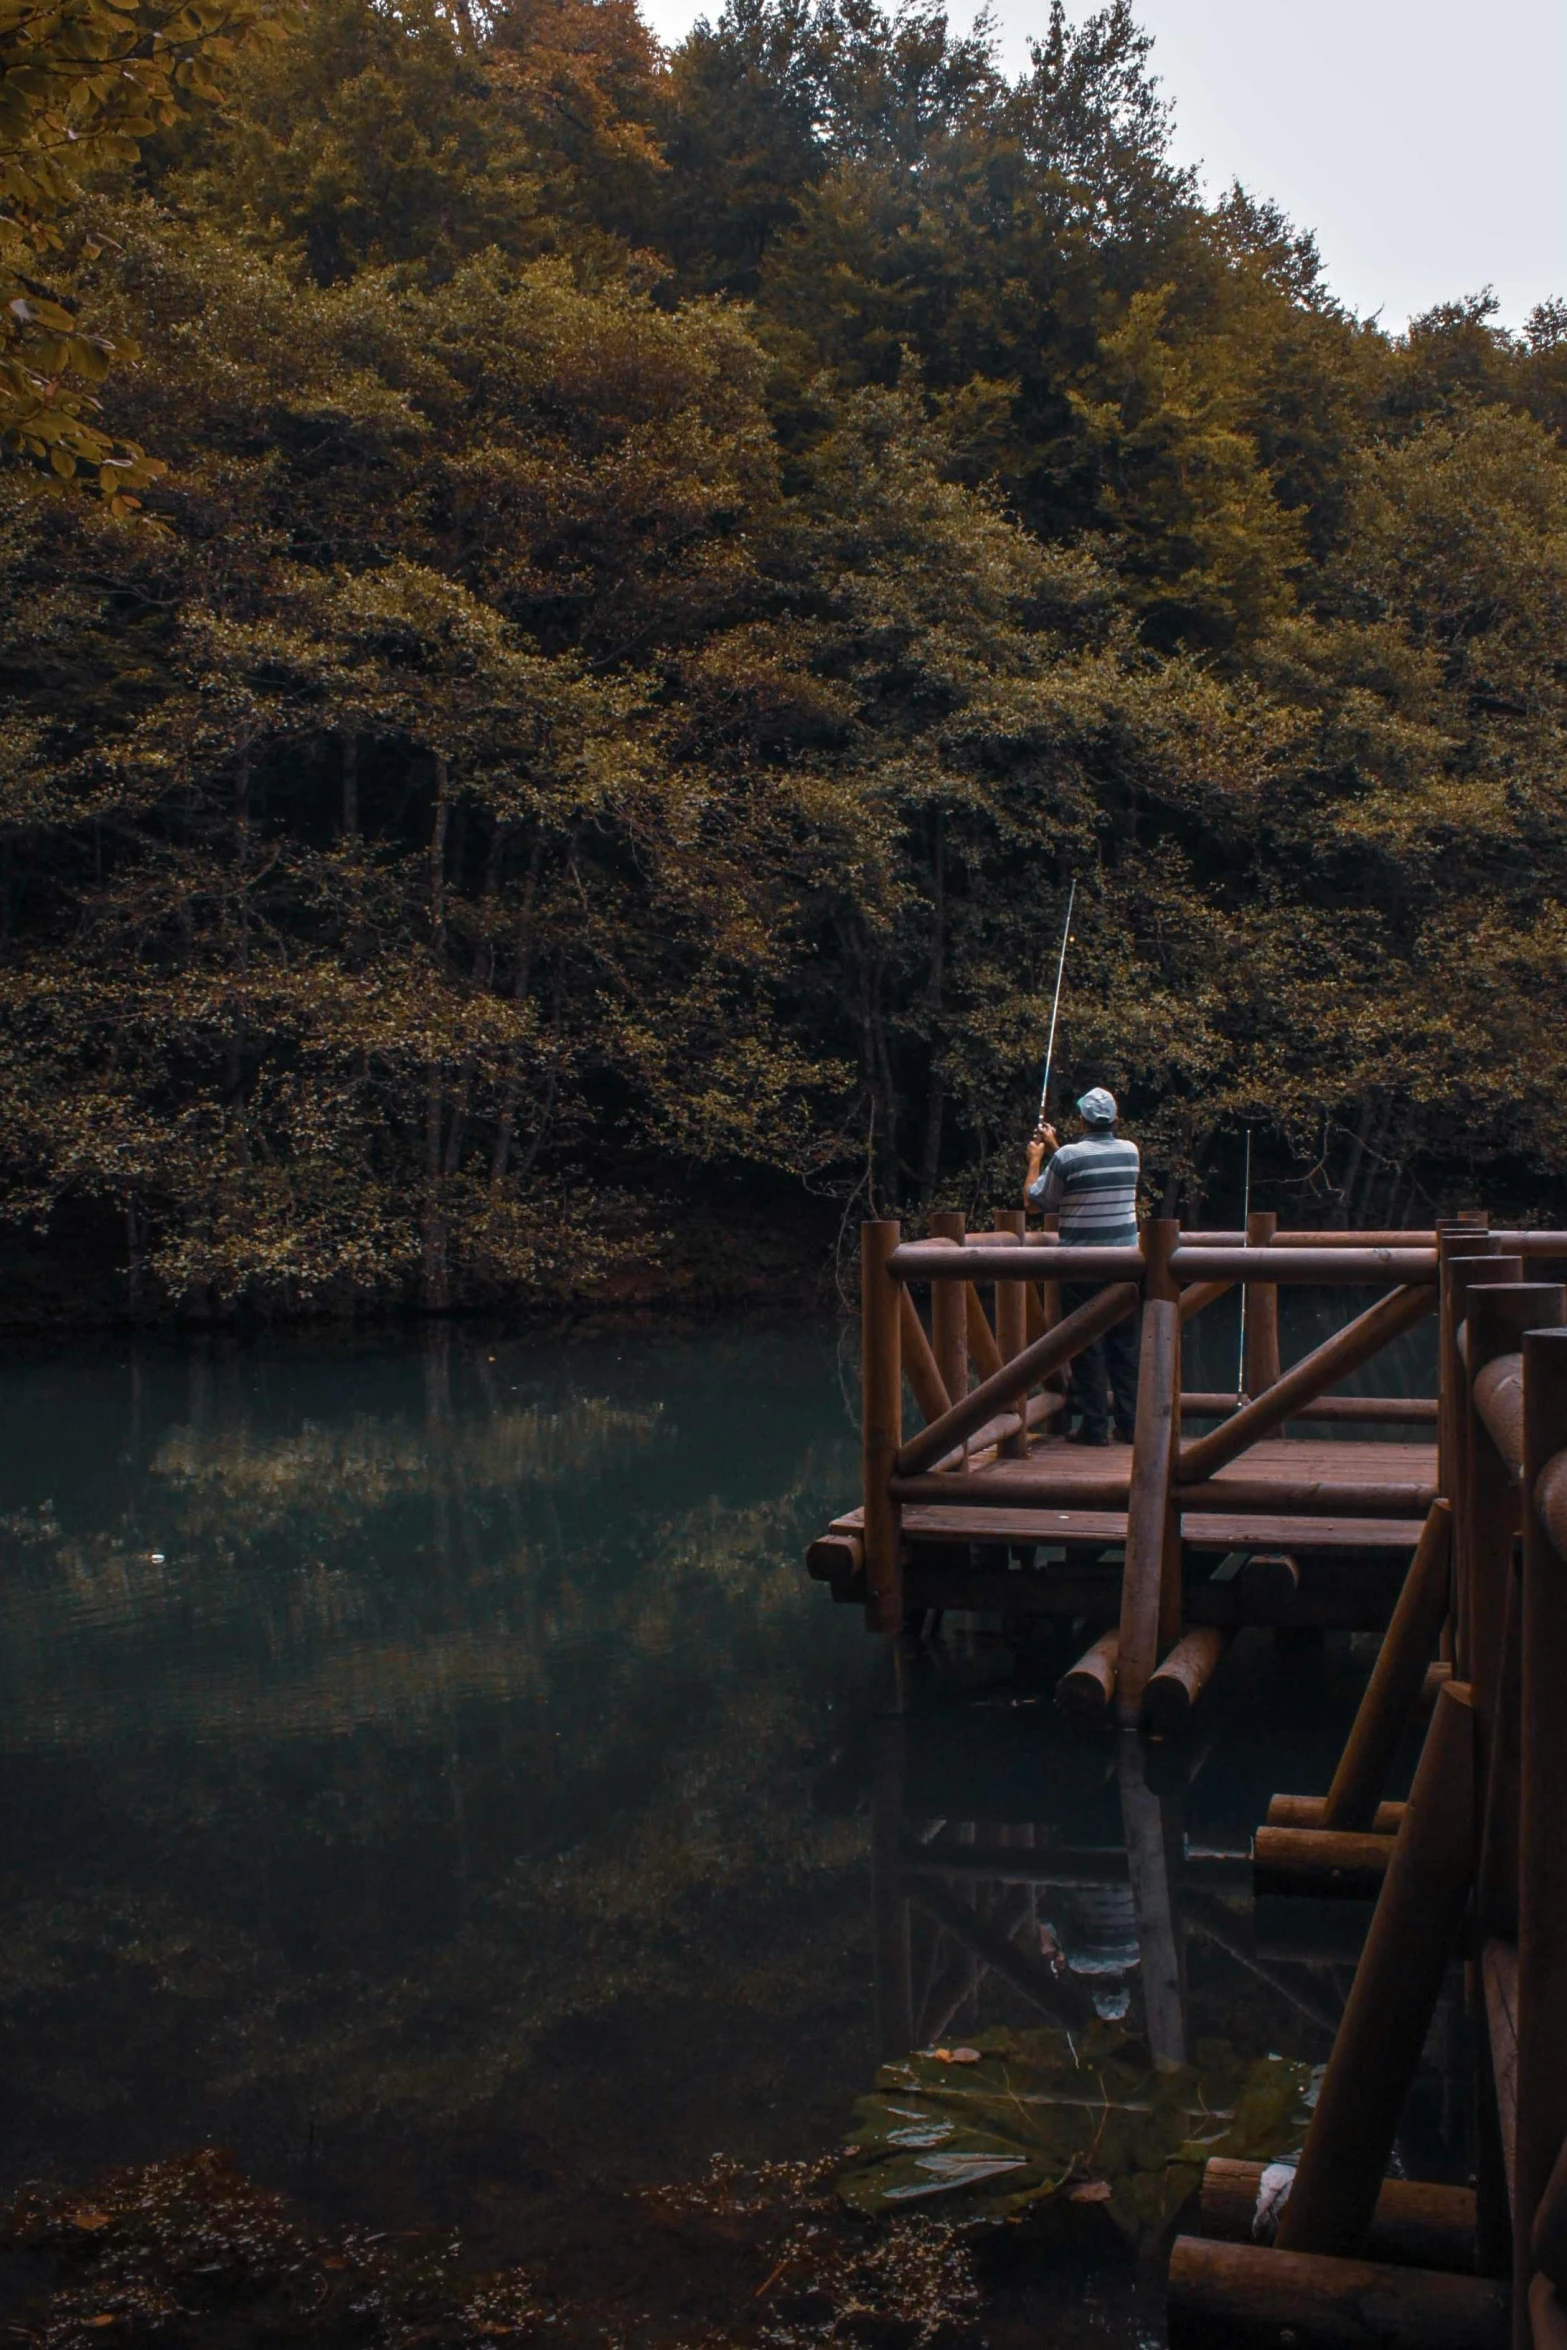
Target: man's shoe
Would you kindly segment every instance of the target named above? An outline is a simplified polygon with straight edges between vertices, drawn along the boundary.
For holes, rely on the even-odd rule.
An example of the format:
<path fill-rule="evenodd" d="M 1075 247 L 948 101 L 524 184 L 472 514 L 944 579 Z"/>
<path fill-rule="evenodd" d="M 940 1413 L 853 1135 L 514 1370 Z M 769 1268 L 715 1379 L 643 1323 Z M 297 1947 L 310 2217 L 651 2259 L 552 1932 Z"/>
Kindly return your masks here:
<path fill-rule="evenodd" d="M 1114 1430 L 1115 1439 L 1118 1443 L 1130 1445 L 1134 1440 L 1134 1429 L 1131 1424 L 1116 1422 Z"/>
<path fill-rule="evenodd" d="M 1110 1441 L 1108 1429 L 1091 1429 L 1085 1426 L 1080 1426 L 1069 1433 L 1067 1441 L 1072 1444 L 1096 1447 L 1107 1447 Z"/>

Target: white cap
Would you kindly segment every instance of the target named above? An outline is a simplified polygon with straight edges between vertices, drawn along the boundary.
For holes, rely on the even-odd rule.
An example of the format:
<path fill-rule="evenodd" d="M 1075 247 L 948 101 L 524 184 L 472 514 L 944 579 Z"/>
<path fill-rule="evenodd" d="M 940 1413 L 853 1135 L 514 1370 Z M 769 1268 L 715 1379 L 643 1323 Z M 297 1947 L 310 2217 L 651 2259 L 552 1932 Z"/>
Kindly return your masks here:
<path fill-rule="evenodd" d="M 1104 1088 L 1094 1087 L 1078 1099 L 1076 1108 L 1090 1125 L 1114 1125 L 1118 1117 L 1118 1107 L 1113 1095 Z"/>

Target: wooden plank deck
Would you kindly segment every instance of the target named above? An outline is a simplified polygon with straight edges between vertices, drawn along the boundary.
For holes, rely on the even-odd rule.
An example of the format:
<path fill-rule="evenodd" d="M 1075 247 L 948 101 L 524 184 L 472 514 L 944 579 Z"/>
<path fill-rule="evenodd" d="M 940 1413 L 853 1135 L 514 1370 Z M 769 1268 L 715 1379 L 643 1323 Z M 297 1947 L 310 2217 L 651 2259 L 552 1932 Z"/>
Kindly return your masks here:
<path fill-rule="evenodd" d="M 1182 1515 L 1182 1541 L 1188 1549 L 1207 1554 L 1277 1550 L 1308 1554 L 1370 1551 L 1399 1556 L 1412 1552 L 1421 1532 L 1421 1519 L 1298 1517 L 1254 1513 L 1222 1514 L 1203 1512 Z M 1005 1508 L 936 1504 L 906 1508 L 902 1520 L 903 1539 L 913 1548 L 955 1544 L 1115 1546 L 1125 1543 L 1126 1511 Z M 828 1532 L 835 1537 L 861 1531 L 863 1511 L 856 1507 L 834 1519 Z"/>
<path fill-rule="evenodd" d="M 1237 1554 L 1285 1552 L 1298 1563 L 1299 1591 L 1269 1623 L 1348 1629 L 1383 1628 L 1419 1537 L 1436 1475 L 1435 1447 L 1426 1441 L 1273 1439 L 1256 1444 L 1239 1462 L 1192 1491 L 1200 1506 L 1182 1512 L 1186 1625 L 1236 1626 L 1250 1619 L 1242 1582 L 1228 1570 L 1214 1580 L 1215 1561 Z M 906 1604 L 911 1611 L 931 1608 L 1115 1620 L 1126 1531 L 1130 1446 L 1087 1448 L 1049 1437 L 1035 1443 L 1027 1461 L 991 1461 L 919 1482 L 937 1496 L 904 1503 L 901 1514 Z M 864 1513 L 856 1507 L 841 1514 L 808 1554 L 809 1571 L 845 1603 L 864 1597 L 858 1553 Z M 1308 1499 L 1299 1511 L 1252 1507 L 1247 1491 L 1282 1479 Z"/>
<path fill-rule="evenodd" d="M 1240 1458 L 1187 1491 L 1191 1511 L 1206 1514 L 1225 1512 L 1297 1515 L 1423 1517 L 1436 1493 L 1437 1451 L 1431 1442 L 1376 1439 L 1271 1438 L 1255 1443 Z M 892 1491 L 909 1508 L 945 1505 L 961 1498 L 975 1508 L 1124 1510 L 1130 1486 L 1131 1446 L 1112 1443 L 1102 1448 L 1075 1446 L 1058 1437 L 1036 1441 L 1027 1459 L 995 1461 L 964 1472 L 929 1473 L 892 1480 Z M 1268 1496 L 1287 1488 L 1289 1499 L 1284 1509 Z"/>

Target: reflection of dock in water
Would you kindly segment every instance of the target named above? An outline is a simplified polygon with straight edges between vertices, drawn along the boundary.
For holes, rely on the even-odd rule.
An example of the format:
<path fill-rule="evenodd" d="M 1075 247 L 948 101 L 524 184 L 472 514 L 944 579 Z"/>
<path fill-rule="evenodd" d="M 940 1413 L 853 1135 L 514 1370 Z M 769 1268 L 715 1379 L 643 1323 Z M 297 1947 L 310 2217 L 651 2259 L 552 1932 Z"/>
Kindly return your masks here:
<path fill-rule="evenodd" d="M 879 2071 L 874 2095 L 861 2101 L 843 2193 L 860 2207 L 1039 2216 L 1101 2257 L 1108 2234 L 1145 2279 L 1151 2312 L 1172 2226 L 1198 2207 L 1216 2230 L 1250 2218 L 1264 2176 L 1298 2156 L 1367 1925 L 1368 1903 L 1279 1901 L 1256 1894 L 1250 1839 L 1233 1828 L 1281 1740 L 1250 1733 L 1251 1760 L 1216 1788 L 1218 1745 L 1149 1747 L 1136 1737 L 1087 1738 L 1028 1698 L 956 1701 L 944 1687 L 873 1723 L 853 1781 L 869 1811 Z M 1424 2068 L 1396 2150 L 1401 2166 L 1444 2173 L 1392 2230 L 1395 2245 L 1417 2246 L 1447 2269 L 1456 2243 L 1474 2246 L 1474 2193 L 1457 2181 L 1473 2155 L 1460 2083 L 1470 2059 L 1461 1983 L 1445 1984 Z M 1307 1773 L 1323 1742 L 1300 1707 L 1282 1751 Z M 1263 1719 L 1276 1670 L 1262 1651 L 1251 1664 Z M 841 1769 L 828 1800 L 851 1796 Z"/>
<path fill-rule="evenodd" d="M 1288 1931 L 1277 1904 L 1262 1904 L 1269 1924 L 1257 1935 L 1250 1840 L 1213 1844 L 1187 1834 L 1189 1753 L 1152 1751 L 1133 1739 L 1065 1745 L 1054 1757 L 1064 1768 L 1040 1794 L 1039 1817 L 1021 1815 L 1029 1794 L 1015 1789 L 1002 1813 L 968 1817 L 922 1812 L 934 1789 L 909 1787 L 909 1743 L 921 1734 L 917 1716 L 891 1716 L 875 1724 L 870 1794 L 879 2046 L 886 2055 L 928 2046 L 959 2029 L 979 2029 L 986 1983 L 1006 1987 L 1005 2009 L 1070 2029 L 1131 2017 L 1157 2068 L 1180 2068 L 1192 2053 L 1187 1954 L 1190 1937 L 1199 1936 L 1241 1977 L 1260 1983 L 1313 2034 L 1332 2035 L 1342 2003 L 1338 1984 L 1345 1952 L 1353 1954 L 1364 1911 L 1339 1905 L 1328 1937 L 1314 1913 L 1297 1954 L 1283 1946 Z M 1037 1732 L 1037 1714 L 1016 1717 L 1020 1738 Z M 953 1800 L 974 1803 L 983 1790 L 972 1783 Z"/>

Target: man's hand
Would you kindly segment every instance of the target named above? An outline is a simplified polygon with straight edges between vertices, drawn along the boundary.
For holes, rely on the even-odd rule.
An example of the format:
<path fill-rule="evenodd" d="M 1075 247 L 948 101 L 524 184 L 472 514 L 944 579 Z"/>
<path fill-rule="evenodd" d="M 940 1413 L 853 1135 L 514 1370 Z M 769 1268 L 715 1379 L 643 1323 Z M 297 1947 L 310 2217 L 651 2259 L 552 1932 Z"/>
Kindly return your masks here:
<path fill-rule="evenodd" d="M 1025 1189 L 1038 1179 L 1045 1156 L 1054 1152 L 1058 1146 L 1055 1130 L 1042 1119 L 1028 1146 Z"/>

